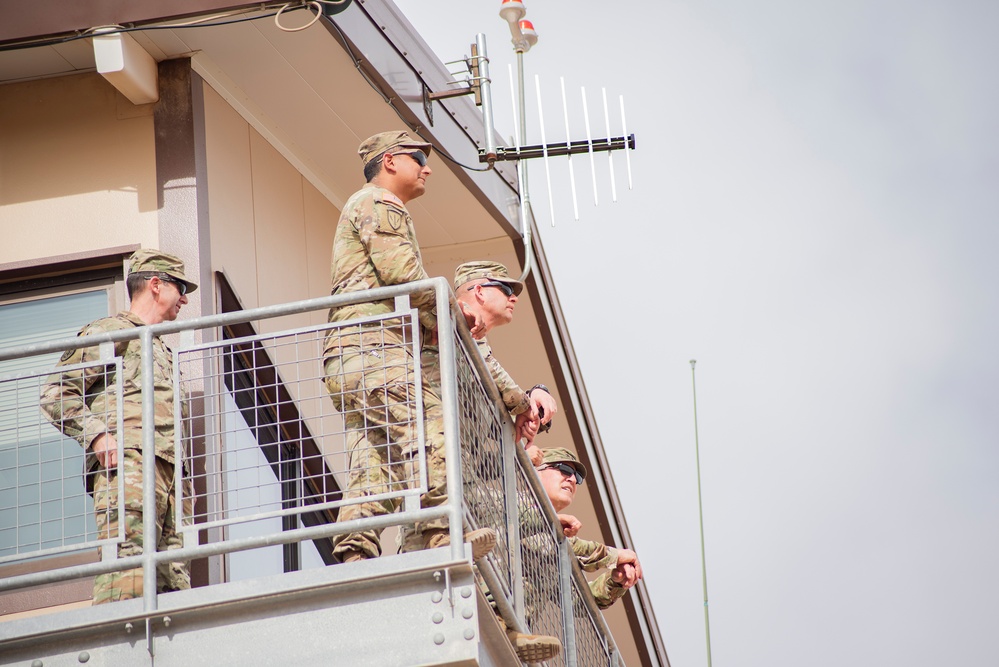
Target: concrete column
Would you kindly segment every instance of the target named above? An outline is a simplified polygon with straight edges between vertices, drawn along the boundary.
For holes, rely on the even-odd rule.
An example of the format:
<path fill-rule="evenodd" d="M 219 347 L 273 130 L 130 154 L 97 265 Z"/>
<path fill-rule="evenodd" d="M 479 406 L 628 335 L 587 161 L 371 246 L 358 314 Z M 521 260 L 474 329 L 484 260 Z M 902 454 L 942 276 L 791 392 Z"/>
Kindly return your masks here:
<path fill-rule="evenodd" d="M 209 227 L 203 91 L 202 79 L 192 70 L 189 57 L 159 62 L 160 100 L 154 105 L 154 116 L 157 194 L 159 214 L 159 249 L 183 258 L 188 276 L 196 276 L 199 287 L 184 310 L 184 317 L 196 317 L 214 312 L 214 291 L 212 283 Z"/>
<path fill-rule="evenodd" d="M 190 57 L 159 62 L 158 69 L 160 98 L 154 105 L 154 125 L 159 239 L 159 249 L 178 256 L 185 262 L 185 274 L 198 282 L 199 289 L 191 295 L 180 317 L 190 319 L 216 312 L 211 260 L 203 94 L 203 80 L 192 70 Z M 221 581 L 221 557 L 191 563 L 192 585 L 199 586 Z M 207 408 L 203 399 L 205 387 L 192 384 L 191 416 L 199 426 Z M 206 492 L 204 470 L 198 469 L 196 473 L 197 514 L 204 515 Z M 192 441 L 195 456 L 202 461 L 205 448 L 204 432 L 195 432 Z M 195 332 L 195 342 L 214 340 L 214 332 Z M 176 350 L 179 336 L 168 336 L 166 342 Z"/>

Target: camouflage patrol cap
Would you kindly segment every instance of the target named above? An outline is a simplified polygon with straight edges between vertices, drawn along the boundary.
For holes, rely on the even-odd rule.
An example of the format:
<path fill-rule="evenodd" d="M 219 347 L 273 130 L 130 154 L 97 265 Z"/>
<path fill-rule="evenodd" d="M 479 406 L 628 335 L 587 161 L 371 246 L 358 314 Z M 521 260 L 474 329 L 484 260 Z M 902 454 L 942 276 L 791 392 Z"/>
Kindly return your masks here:
<path fill-rule="evenodd" d="M 418 150 L 429 156 L 432 150 L 431 144 L 424 142 L 405 131 L 388 131 L 371 136 L 359 145 L 358 153 L 364 165 L 388 152 L 412 152 Z"/>
<path fill-rule="evenodd" d="M 197 284 L 187 279 L 184 273 L 184 263 L 177 257 L 151 248 L 139 249 L 129 259 L 129 274 L 141 272 L 155 272 L 164 273 L 184 283 L 187 287 L 187 294 L 197 289 Z"/>
<path fill-rule="evenodd" d="M 507 268 L 500 263 L 488 261 L 473 261 L 464 263 L 457 267 L 454 277 L 454 286 L 455 290 L 472 280 L 485 279 L 510 285 L 516 295 L 520 295 L 524 287 L 523 283 L 510 278 Z"/>
<path fill-rule="evenodd" d="M 585 466 L 577 459 L 575 454 L 569 450 L 564 448 L 547 448 L 541 450 L 543 454 L 543 464 L 566 463 L 570 465 L 585 478 L 587 473 Z"/>

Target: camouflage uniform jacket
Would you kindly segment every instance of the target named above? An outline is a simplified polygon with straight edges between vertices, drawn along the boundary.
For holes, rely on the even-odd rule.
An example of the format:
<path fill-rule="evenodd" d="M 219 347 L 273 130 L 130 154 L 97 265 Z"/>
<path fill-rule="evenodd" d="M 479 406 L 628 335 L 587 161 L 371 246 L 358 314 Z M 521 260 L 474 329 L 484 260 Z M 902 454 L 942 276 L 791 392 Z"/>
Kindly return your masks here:
<path fill-rule="evenodd" d="M 585 572 L 593 572 L 601 568 L 612 569 L 617 566 L 618 556 L 618 550 L 598 542 L 586 540 L 576 537 L 567 538 L 580 566 Z M 620 585 L 614 581 L 610 572 L 605 572 L 596 579 L 588 583 L 599 609 L 605 609 L 610 606 L 628 591 Z"/>
<path fill-rule="evenodd" d="M 42 411 L 51 423 L 65 435 L 78 441 L 87 450 L 85 470 L 89 471 L 100 466 L 97 457 L 91 450 L 92 440 L 104 433 L 118 434 L 116 421 L 117 407 L 112 366 L 108 367 L 105 379 L 105 366 L 96 365 L 81 369 L 54 373 L 49 376 L 41 394 Z M 155 445 L 156 456 L 174 464 L 174 395 L 172 354 L 168 346 L 158 337 L 153 337 Z M 122 357 L 122 421 L 123 431 L 122 446 L 127 449 L 142 450 L 141 342 L 137 340 L 115 342 L 115 355 Z M 98 320 L 84 327 L 77 335 L 83 336 L 145 326 L 145 322 L 132 313 L 125 311 L 111 317 Z M 63 354 L 56 368 L 100 360 L 99 346 L 69 350 Z"/>
<path fill-rule="evenodd" d="M 520 504 L 520 517 L 522 549 L 551 556 L 550 550 L 554 547 L 552 528 L 543 514 L 527 504 Z M 568 537 L 567 541 L 582 570 L 586 572 L 594 572 L 599 569 L 612 569 L 618 566 L 618 549 L 607 546 L 599 542 L 586 540 L 578 537 Z M 613 580 L 612 572 L 605 572 L 589 583 L 589 588 L 599 609 L 606 609 L 624 595 L 628 590 Z"/>
<path fill-rule="evenodd" d="M 478 349 L 485 362 L 486 366 L 498 388 L 504 403 L 513 415 L 518 415 L 530 409 L 530 400 L 528 396 L 498 362 L 492 352 L 486 339 L 476 340 Z"/>
<path fill-rule="evenodd" d="M 603 610 L 608 608 L 627 593 L 627 589 L 617 582 L 614 581 L 610 572 L 604 572 L 596 579 L 589 582 L 589 587 L 599 609 Z"/>
<path fill-rule="evenodd" d="M 332 294 L 340 294 L 405 283 L 429 278 L 423 266 L 412 218 L 400 199 L 387 189 L 369 183 L 349 198 L 338 221 L 333 246 L 331 272 Z M 355 304 L 330 310 L 328 322 L 340 322 L 359 317 L 386 314 L 395 310 L 392 298 L 384 301 Z M 382 337 L 378 331 L 352 333 L 333 330 L 326 340 L 324 357 L 335 355 L 338 347 L 352 345 L 382 345 Z M 420 323 L 428 330 L 437 326 L 435 293 L 431 289 L 410 295 L 410 304 L 418 309 Z"/>

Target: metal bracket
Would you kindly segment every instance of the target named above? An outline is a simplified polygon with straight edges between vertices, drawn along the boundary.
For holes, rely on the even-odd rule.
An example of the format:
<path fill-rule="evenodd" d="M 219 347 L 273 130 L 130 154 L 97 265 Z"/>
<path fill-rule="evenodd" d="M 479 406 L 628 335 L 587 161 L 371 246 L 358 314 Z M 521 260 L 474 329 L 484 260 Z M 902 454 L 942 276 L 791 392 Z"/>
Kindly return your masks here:
<path fill-rule="evenodd" d="M 424 113 L 427 119 L 429 126 L 433 127 L 434 123 L 433 114 L 433 101 L 430 96 L 431 92 L 424 82 L 422 98 Z"/>
<path fill-rule="evenodd" d="M 483 78 L 480 73 L 480 62 L 485 57 L 479 55 L 477 45 L 471 44 L 471 57 L 458 61 L 453 61 L 447 64 L 463 63 L 470 74 L 469 79 L 449 82 L 449 85 L 467 84 L 467 87 L 444 91 L 432 92 L 426 89 L 424 91 L 424 106 L 433 101 L 466 95 L 473 94 L 476 106 L 482 106 L 481 87 Z"/>

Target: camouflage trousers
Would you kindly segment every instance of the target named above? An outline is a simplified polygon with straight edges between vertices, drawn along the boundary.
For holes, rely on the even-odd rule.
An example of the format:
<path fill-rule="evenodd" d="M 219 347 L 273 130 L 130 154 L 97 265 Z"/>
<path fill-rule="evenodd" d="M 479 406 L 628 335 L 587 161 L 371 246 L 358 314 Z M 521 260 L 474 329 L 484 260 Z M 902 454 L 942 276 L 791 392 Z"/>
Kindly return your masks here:
<path fill-rule="evenodd" d="M 351 499 L 400 491 L 418 484 L 421 463 L 418 459 L 418 425 L 416 419 L 416 384 L 412 372 L 413 362 L 411 354 L 403 347 L 366 350 L 346 346 L 339 356 L 328 359 L 325 364 L 326 386 L 337 408 L 341 410 L 348 433 L 347 442 L 349 470 L 344 499 Z M 437 507 L 447 503 L 443 430 L 443 410 L 438 390 L 427 382 L 423 382 L 422 391 L 428 491 L 421 496 L 421 508 Z M 374 557 L 381 554 L 380 529 L 336 536 L 334 551 L 338 556 L 353 549 Z M 398 512 L 402 498 L 376 500 L 341 506 L 337 519 L 341 522 Z M 417 524 L 418 531 L 447 528 L 446 518 Z"/>
<path fill-rule="evenodd" d="M 125 448 L 122 469 L 125 501 L 119 503 L 118 480 L 114 470 L 109 475 L 103 470 L 96 473 L 94 484 L 94 503 L 98 533 L 101 539 L 112 539 L 118 536 L 120 525 L 124 526 L 124 541 L 118 545 L 118 557 L 139 556 L 143 551 L 143 469 L 141 451 Z M 175 469 L 173 464 L 157 457 L 155 479 L 156 505 L 157 552 L 181 548 L 183 544 L 175 522 Z M 94 582 L 93 605 L 141 597 L 143 593 L 143 577 L 142 568 L 97 575 Z M 163 592 L 190 589 L 190 576 L 186 562 L 163 562 L 157 566 L 157 592 Z M 190 480 L 184 480 L 185 487 L 183 515 L 193 515 L 193 496 Z"/>

